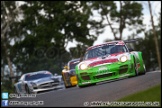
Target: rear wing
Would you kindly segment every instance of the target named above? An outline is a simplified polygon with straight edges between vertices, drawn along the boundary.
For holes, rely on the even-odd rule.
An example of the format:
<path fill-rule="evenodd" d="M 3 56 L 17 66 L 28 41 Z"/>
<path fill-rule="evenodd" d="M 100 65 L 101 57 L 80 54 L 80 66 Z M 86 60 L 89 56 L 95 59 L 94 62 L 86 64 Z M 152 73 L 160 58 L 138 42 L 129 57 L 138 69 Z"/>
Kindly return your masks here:
<path fill-rule="evenodd" d="M 136 39 L 124 40 L 125 43 L 133 43 L 137 41 L 141 40 L 141 38 L 136 38 Z"/>

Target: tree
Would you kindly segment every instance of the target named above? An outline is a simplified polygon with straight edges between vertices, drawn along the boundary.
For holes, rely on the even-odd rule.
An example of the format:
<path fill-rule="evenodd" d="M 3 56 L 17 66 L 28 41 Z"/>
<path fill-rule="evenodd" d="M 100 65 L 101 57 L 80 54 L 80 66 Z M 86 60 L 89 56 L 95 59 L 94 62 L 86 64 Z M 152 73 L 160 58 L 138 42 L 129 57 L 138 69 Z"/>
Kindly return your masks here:
<path fill-rule="evenodd" d="M 142 19 L 142 5 L 134 1 L 119 1 L 120 7 L 119 11 L 116 5 L 117 1 L 116 4 L 114 1 L 104 2 L 97 1 L 97 4 L 95 1 L 93 6 L 95 10 L 96 9 L 100 10 L 102 10 L 98 12 L 101 14 L 102 18 L 103 21 L 105 18 L 106 17 L 107 22 L 110 27 L 113 34 L 115 40 L 121 40 L 123 37 L 123 35 L 122 35 L 125 28 L 127 28 L 137 34 L 141 32 L 143 28 Z M 119 36 L 116 34 L 119 33 Z"/>
<path fill-rule="evenodd" d="M 69 41 L 73 42 L 74 40 L 78 42 L 78 46 L 87 45 L 87 46 L 91 46 L 96 39 L 97 37 L 91 34 L 90 30 L 94 29 L 97 30 L 100 26 L 101 25 L 100 21 L 93 21 L 89 19 L 89 18 L 91 14 L 91 10 L 89 6 L 90 4 L 87 2 L 83 1 L 30 1 L 26 1 L 21 7 L 21 8 L 23 12 L 23 18 L 19 24 L 19 28 L 16 29 L 20 30 L 18 38 L 19 37 L 20 40 L 15 42 L 13 49 L 15 53 L 16 57 L 15 56 L 14 62 L 16 63 L 17 67 L 18 70 L 24 72 L 22 73 L 41 70 L 45 70 L 46 69 L 51 71 L 57 73 L 61 72 L 62 68 L 62 65 L 70 60 L 70 56 L 69 54 L 65 49 L 65 47 Z M 51 42 L 53 39 L 53 43 Z"/>
<path fill-rule="evenodd" d="M 160 55 L 159 50 L 158 42 L 156 33 L 154 23 L 152 12 L 150 1 L 148 1 L 149 6 L 150 14 L 152 25 L 154 35 L 154 39 L 156 51 L 158 63 L 159 65 L 160 70 L 161 68 L 161 59 Z"/>
<path fill-rule="evenodd" d="M 12 66 L 12 62 L 10 57 L 11 57 L 10 45 L 11 39 L 14 37 L 10 35 L 10 31 L 12 30 L 13 24 L 15 22 L 17 14 L 18 14 L 19 10 L 16 6 L 16 2 L 15 1 L 9 2 L 5 1 L 1 1 L 1 13 L 2 11 L 1 18 L 1 46 L 2 50 L 0 51 L 3 51 L 2 55 L 5 56 L 6 59 L 10 70 L 10 77 L 13 78 L 14 76 L 14 74 L 12 68 L 13 68 Z M 14 79 L 12 79 L 12 84 L 14 84 Z M 3 59 L 0 60 L 4 62 L 3 63 L 6 61 Z M 4 67 L 5 64 L 3 64 Z"/>
<path fill-rule="evenodd" d="M 144 39 L 142 38 L 135 44 L 133 44 L 135 49 L 135 50 L 140 51 L 142 52 L 143 56 L 144 62 L 146 66 L 147 71 L 149 71 L 156 70 L 158 66 L 158 62 L 155 49 L 155 45 L 153 39 L 154 41 L 154 35 L 152 31 L 152 29 L 147 31 L 143 34 L 145 34 L 145 38 Z M 159 14 L 158 23 L 159 21 L 158 25 L 155 25 L 155 29 L 157 34 L 158 44 L 160 54 L 161 56 L 161 13 Z"/>

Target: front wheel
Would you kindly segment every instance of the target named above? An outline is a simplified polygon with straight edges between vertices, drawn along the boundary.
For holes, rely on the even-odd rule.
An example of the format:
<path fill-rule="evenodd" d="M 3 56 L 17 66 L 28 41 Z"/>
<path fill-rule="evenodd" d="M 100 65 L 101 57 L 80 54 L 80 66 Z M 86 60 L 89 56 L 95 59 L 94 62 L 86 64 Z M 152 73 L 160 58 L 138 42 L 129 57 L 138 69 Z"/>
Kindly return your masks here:
<path fill-rule="evenodd" d="M 93 86 L 97 84 L 95 83 L 91 83 L 93 84 L 89 84 L 82 86 L 84 85 L 80 86 L 78 85 L 79 88 L 85 88 L 83 87 Z"/>
<path fill-rule="evenodd" d="M 17 94 L 18 94 L 16 87 L 14 87 L 14 93 Z"/>
<path fill-rule="evenodd" d="M 26 84 L 25 89 L 27 94 L 30 94 L 31 93 L 29 88 Z"/>
<path fill-rule="evenodd" d="M 80 86 L 78 85 L 79 88 L 83 88 L 88 86 L 90 85 L 84 85 Z"/>
<path fill-rule="evenodd" d="M 66 86 L 65 84 L 65 88 L 69 88 L 73 86 Z"/>
<path fill-rule="evenodd" d="M 135 75 L 138 76 L 138 70 L 135 59 L 134 58 L 134 63 Z"/>

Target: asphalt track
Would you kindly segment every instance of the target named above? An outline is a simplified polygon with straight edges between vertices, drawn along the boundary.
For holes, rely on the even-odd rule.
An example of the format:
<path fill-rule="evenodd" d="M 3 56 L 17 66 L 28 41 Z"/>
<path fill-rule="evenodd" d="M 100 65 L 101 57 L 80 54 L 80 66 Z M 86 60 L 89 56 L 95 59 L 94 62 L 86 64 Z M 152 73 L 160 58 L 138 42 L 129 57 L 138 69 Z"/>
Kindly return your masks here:
<path fill-rule="evenodd" d="M 9 107 L 78 107 L 91 106 L 91 103 L 94 102 L 98 101 L 103 102 L 111 102 L 116 101 L 116 100 L 125 96 L 142 90 L 147 89 L 158 84 L 161 84 L 161 71 L 155 71 L 151 72 L 147 72 L 145 75 L 135 76 L 137 77 L 125 78 L 121 79 L 112 81 L 107 81 L 99 83 L 93 86 L 83 87 L 85 88 L 74 87 L 66 89 L 56 90 L 48 91 L 40 93 L 37 94 L 36 97 L 32 98 L 21 98 L 9 99 L 8 103 L 9 102 L 10 103 L 14 101 L 19 102 L 35 102 L 35 104 L 31 105 L 24 104 L 19 106 L 20 105 L 10 105 L 9 103 Z"/>

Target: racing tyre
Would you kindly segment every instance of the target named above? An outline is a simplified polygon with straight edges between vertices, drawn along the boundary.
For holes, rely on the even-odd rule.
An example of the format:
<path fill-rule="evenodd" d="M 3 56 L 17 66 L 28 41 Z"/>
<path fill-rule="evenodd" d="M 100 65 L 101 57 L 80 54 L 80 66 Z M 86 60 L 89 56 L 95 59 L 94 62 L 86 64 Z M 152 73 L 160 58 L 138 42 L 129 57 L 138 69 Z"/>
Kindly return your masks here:
<path fill-rule="evenodd" d="M 83 87 L 93 86 L 97 84 L 95 83 L 91 83 L 93 84 L 89 84 L 82 86 L 80 86 L 78 85 L 79 88 L 85 88 Z"/>
<path fill-rule="evenodd" d="M 16 87 L 14 87 L 14 93 L 17 94 L 18 94 Z"/>
<path fill-rule="evenodd" d="M 26 84 L 25 89 L 27 94 L 30 94 L 31 93 L 28 86 Z"/>
<path fill-rule="evenodd" d="M 134 63 L 135 75 L 138 76 L 138 70 L 135 59 L 134 57 Z"/>
<path fill-rule="evenodd" d="M 73 86 L 66 86 L 65 84 L 65 88 L 69 88 Z"/>
<path fill-rule="evenodd" d="M 84 88 L 86 86 L 80 86 L 78 85 L 79 88 Z"/>
<path fill-rule="evenodd" d="M 145 75 L 146 71 L 145 64 L 143 64 L 144 70 L 142 74 L 143 75 Z"/>

